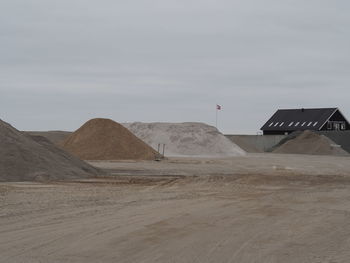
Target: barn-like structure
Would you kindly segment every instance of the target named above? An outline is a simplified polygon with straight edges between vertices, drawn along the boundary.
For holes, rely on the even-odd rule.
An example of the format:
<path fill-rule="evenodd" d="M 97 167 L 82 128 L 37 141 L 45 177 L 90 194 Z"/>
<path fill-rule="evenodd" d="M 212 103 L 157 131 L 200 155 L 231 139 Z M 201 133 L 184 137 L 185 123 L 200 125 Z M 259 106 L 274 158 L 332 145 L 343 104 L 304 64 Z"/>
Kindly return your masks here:
<path fill-rule="evenodd" d="M 317 108 L 307 109 L 301 108 L 303 109 L 281 109 L 277 110 L 275 114 L 265 123 L 261 129 L 264 135 L 278 135 L 289 134 L 295 131 L 302 131 L 306 130 L 319 131 L 341 131 L 350 130 L 350 125 L 344 116 L 338 108 Z"/>

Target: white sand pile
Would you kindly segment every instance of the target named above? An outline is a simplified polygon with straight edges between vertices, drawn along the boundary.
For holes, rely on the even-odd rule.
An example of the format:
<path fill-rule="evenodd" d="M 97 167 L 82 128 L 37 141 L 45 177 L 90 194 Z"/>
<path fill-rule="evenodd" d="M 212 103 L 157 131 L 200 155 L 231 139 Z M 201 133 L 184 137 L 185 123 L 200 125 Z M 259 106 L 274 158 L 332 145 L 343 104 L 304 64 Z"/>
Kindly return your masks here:
<path fill-rule="evenodd" d="M 173 157 L 188 156 L 215 157 L 219 157 L 240 156 L 245 154 L 245 151 L 228 139 L 214 127 L 203 123 L 196 123 L 192 122 L 182 123 L 144 123 L 137 122 L 122 124 L 138 137 L 156 150 L 158 149 L 158 144 L 165 144 L 165 156 Z"/>

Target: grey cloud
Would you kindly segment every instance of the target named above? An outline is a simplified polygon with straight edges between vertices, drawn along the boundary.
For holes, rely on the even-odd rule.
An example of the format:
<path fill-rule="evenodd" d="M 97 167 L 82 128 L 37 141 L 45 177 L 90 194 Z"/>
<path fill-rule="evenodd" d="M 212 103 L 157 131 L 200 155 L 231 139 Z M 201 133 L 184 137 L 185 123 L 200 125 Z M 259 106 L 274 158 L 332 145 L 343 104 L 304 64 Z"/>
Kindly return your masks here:
<path fill-rule="evenodd" d="M 255 133 L 268 116 L 278 107 L 309 107 L 340 106 L 346 114 L 350 114 L 350 108 L 347 104 L 350 59 L 349 44 L 349 34 L 350 18 L 348 14 L 350 3 L 344 0 L 277 1 L 243 0 L 227 1 L 171 0 L 105 1 L 71 0 L 54 1 L 40 0 L 6 0 L 0 2 L 0 107 L 1 117 L 23 129 L 74 129 L 88 118 L 97 116 L 110 117 L 118 121 L 201 121 L 213 124 L 215 120 L 215 103 L 223 104 L 224 108 L 220 115 L 219 128 L 225 132 Z"/>

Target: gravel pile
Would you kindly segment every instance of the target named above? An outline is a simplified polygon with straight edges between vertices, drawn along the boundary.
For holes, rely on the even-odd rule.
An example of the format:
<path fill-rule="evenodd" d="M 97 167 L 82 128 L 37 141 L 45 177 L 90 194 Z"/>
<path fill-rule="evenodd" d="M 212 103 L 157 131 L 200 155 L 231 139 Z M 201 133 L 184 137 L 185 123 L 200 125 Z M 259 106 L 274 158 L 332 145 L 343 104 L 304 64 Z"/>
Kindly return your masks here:
<path fill-rule="evenodd" d="M 24 181 L 47 180 L 60 180 L 85 178 L 99 175 L 105 173 L 97 169 L 57 147 L 44 137 L 38 136 L 33 136 L 20 132 L 9 124 L 0 120 L 0 181 Z"/>
<path fill-rule="evenodd" d="M 303 131 L 300 135 L 285 142 L 285 143 L 273 150 L 273 153 L 300 154 L 323 155 L 349 155 L 348 153 L 326 136 L 317 134 L 311 131 Z"/>

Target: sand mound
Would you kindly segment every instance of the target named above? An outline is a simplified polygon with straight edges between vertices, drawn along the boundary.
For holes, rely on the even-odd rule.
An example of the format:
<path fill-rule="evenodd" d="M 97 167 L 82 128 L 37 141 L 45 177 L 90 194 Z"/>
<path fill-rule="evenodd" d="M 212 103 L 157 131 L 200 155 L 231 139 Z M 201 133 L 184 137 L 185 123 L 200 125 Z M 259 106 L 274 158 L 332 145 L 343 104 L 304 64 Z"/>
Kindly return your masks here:
<path fill-rule="evenodd" d="M 72 132 L 64 131 L 22 131 L 25 133 L 34 136 L 40 136 L 44 137 L 54 144 L 58 145 L 59 144 L 63 142 Z"/>
<path fill-rule="evenodd" d="M 348 153 L 335 143 L 327 137 L 323 135 L 320 135 L 310 131 L 305 131 L 295 137 L 289 140 L 274 150 L 273 149 L 273 153 L 277 153 L 300 154 L 323 155 L 348 155 Z"/>
<path fill-rule="evenodd" d="M 99 118 L 90 120 L 67 138 L 62 144 L 63 148 L 82 159 L 89 160 L 120 160 L 124 159 L 135 160 L 154 160 L 156 153 L 154 150 L 124 127 L 121 125 L 109 119 L 103 119 Z"/>
<path fill-rule="evenodd" d="M 10 125 L 0 120 L 0 181 L 21 181 L 44 180 L 58 180 L 80 178 L 99 175 L 101 171 L 58 148 L 46 139 L 40 136 L 31 136 L 23 133 L 17 130 Z"/>
<path fill-rule="evenodd" d="M 165 156 L 192 156 L 223 157 L 244 155 L 246 153 L 235 144 L 228 139 L 214 127 L 201 123 L 141 123 L 138 122 L 134 123 L 122 124 L 138 137 L 157 150 L 159 144 L 166 144 Z"/>

